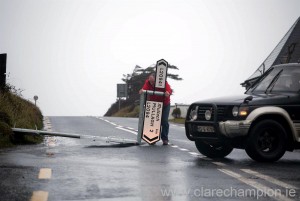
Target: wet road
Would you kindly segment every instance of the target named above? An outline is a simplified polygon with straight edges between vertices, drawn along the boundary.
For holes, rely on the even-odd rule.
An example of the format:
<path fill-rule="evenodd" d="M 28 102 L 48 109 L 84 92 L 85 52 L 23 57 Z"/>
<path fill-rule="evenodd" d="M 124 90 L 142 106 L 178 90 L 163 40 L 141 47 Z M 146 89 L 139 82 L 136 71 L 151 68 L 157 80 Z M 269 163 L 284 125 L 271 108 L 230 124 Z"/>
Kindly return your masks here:
<path fill-rule="evenodd" d="M 31 200 L 125 200 L 255 200 L 300 200 L 300 152 L 287 152 L 281 160 L 275 163 L 265 164 L 252 161 L 243 150 L 234 150 L 226 159 L 212 160 L 199 154 L 193 143 L 186 139 L 183 126 L 171 124 L 170 129 L 170 146 L 163 146 L 161 142 L 153 146 L 145 144 L 138 146 L 121 146 L 91 139 L 75 139 L 55 137 L 50 137 L 46 139 L 44 144 L 37 145 L 19 146 L 15 148 L 0 150 L 0 201 L 18 200 L 22 201 Z M 132 139 L 136 139 L 137 119 L 126 118 L 88 117 L 50 117 L 45 121 L 46 129 L 61 132 L 78 133 L 99 136 L 114 136 Z"/>

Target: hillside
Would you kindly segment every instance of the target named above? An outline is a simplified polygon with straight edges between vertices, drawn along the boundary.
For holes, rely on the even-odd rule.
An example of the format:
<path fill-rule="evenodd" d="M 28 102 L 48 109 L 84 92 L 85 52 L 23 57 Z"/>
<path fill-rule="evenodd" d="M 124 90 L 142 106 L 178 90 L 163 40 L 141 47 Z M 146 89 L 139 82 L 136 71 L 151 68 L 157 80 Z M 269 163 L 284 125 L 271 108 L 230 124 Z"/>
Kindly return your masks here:
<path fill-rule="evenodd" d="M 29 101 L 22 98 L 20 93 L 14 87 L 10 86 L 6 86 L 5 88 L 0 90 L 0 148 L 12 146 L 14 144 L 29 144 L 33 143 L 42 142 L 43 137 L 27 136 L 18 136 L 13 134 L 10 127 L 14 127 L 33 129 L 43 129 L 43 117 L 41 112 L 39 108 Z"/>

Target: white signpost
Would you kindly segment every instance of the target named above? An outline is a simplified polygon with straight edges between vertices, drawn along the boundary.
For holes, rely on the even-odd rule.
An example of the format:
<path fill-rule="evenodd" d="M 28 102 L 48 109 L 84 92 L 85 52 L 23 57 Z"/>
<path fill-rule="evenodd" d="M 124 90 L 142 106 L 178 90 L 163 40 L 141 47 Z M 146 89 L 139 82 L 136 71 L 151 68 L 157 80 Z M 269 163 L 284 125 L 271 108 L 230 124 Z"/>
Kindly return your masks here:
<path fill-rule="evenodd" d="M 160 140 L 161 123 L 161 119 L 163 104 L 162 102 L 148 101 L 146 101 L 145 110 L 144 122 L 143 133 L 143 138 L 146 142 L 150 144 L 152 143 Z"/>
<path fill-rule="evenodd" d="M 163 102 L 151 101 L 146 101 L 144 109 L 144 113 L 142 133 L 142 139 L 148 143 L 151 144 L 156 142 L 160 140 L 161 124 L 162 113 L 163 107 Z M 166 60 L 161 60 L 157 61 L 156 68 L 155 89 L 158 88 L 160 89 L 165 89 L 165 85 L 166 81 L 168 64 Z M 148 95 L 153 95 L 164 96 L 164 90 L 163 91 L 155 91 L 155 90 L 148 93 Z M 140 141 L 138 138 L 138 142 Z M 139 133 L 141 132 L 140 130 Z M 146 93 L 147 94 L 147 90 Z"/>

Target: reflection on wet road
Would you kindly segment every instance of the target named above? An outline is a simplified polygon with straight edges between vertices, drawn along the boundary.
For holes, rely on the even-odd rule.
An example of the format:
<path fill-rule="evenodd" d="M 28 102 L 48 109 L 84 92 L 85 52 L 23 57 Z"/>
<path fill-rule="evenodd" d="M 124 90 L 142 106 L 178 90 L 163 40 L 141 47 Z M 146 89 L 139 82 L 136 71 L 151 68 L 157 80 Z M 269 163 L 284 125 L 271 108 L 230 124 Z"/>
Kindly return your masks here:
<path fill-rule="evenodd" d="M 187 140 L 182 125 L 170 125 L 170 146 L 163 146 L 161 141 L 152 147 L 145 143 L 138 147 L 133 144 L 109 144 L 104 141 L 89 139 L 73 139 L 57 137 L 46 137 L 44 144 L 17 147 L 0 151 L 0 175 L 1 179 L 0 200 L 115 200 L 222 200 L 298 200 L 300 195 L 300 161 L 299 152 L 288 153 L 279 161 L 275 163 L 257 163 L 248 158 L 243 150 L 235 150 L 225 159 L 213 160 L 203 156 L 197 151 L 193 143 Z M 135 139 L 137 130 L 137 119 L 126 118 L 78 117 L 51 117 L 45 120 L 45 129 L 61 132 L 78 133 L 99 136 L 113 136 L 131 139 Z"/>

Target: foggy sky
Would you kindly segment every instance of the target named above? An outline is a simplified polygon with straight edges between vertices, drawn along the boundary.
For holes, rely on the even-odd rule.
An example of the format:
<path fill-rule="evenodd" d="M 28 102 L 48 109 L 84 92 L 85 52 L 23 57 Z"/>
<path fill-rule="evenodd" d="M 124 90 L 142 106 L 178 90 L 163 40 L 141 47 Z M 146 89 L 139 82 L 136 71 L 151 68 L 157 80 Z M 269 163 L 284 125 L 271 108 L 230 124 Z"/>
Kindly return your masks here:
<path fill-rule="evenodd" d="M 0 53 L 8 53 L 7 64 L 8 82 L 23 90 L 23 98 L 33 101 L 33 96 L 38 95 L 39 99 L 37 103 L 44 115 L 103 115 L 116 99 L 116 83 L 122 83 L 121 79 L 123 74 L 131 73 L 136 65 L 147 67 L 153 64 L 158 60 L 163 58 L 181 70 L 170 73 L 177 73 L 185 80 L 181 81 L 168 80 L 175 93 L 171 98 L 172 104 L 177 103 L 189 104 L 197 100 L 228 95 L 243 93 L 244 89 L 239 85 L 252 74 L 270 53 L 300 15 L 300 1 L 296 0 L 155 0 L 148 1 L 135 0 L 0 0 Z"/>

